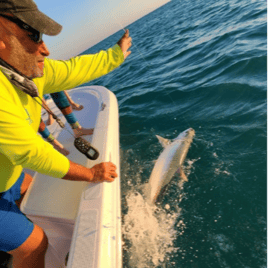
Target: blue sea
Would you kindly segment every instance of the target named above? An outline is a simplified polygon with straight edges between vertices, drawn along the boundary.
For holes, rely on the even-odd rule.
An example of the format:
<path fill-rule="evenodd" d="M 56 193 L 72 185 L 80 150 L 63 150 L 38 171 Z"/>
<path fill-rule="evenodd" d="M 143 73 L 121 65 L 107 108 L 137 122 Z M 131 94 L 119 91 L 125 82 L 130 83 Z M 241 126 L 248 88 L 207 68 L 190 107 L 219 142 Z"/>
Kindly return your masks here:
<path fill-rule="evenodd" d="M 121 174 L 122 205 L 124 234 L 124 267 L 139 267 L 228 268 L 266 268 L 267 246 L 267 212 L 266 208 L 267 192 L 267 1 L 236 0 L 208 1 L 195 0 L 187 1 L 173 0 L 127 27 L 133 40 L 132 52 L 123 65 L 108 75 L 90 83 L 104 86 L 114 92 L 118 99 L 120 118 Z M 140 248 L 144 244 L 144 248 L 138 252 L 136 247 L 137 237 L 146 233 L 132 236 L 133 225 L 142 222 L 137 212 L 137 221 L 128 229 L 124 225 L 139 195 L 141 186 L 147 183 L 155 161 L 163 150 L 155 135 L 172 139 L 189 127 L 195 129 L 196 135 L 185 162 L 185 167 L 189 181 L 181 186 L 176 175 L 158 207 L 164 214 L 166 222 L 171 218 L 166 227 L 170 235 L 164 233 L 162 240 L 167 240 L 169 245 L 155 241 L 150 244 L 140 243 Z M 112 46 L 125 33 L 121 30 L 83 53 L 94 53 Z M 150 249 L 154 247 L 161 247 L 154 251 Z"/>
<path fill-rule="evenodd" d="M 122 198 L 123 236 L 123 268 L 165 267 L 186 268 L 262 268 L 267 267 L 267 126 L 267 1 L 234 0 L 212 1 L 191 0 L 185 1 L 173 0 L 127 27 L 133 40 L 132 52 L 123 65 L 105 77 L 93 81 L 87 85 L 102 85 L 114 92 L 118 99 L 120 119 L 121 188 Z M 141 203 L 143 186 L 147 183 L 156 160 L 163 150 L 157 139 L 156 134 L 172 140 L 189 127 L 195 128 L 196 134 L 185 161 L 184 168 L 189 181 L 182 184 L 179 177 L 175 176 L 151 218 L 145 218 L 137 204 Z M 107 49 L 115 44 L 124 33 L 123 29 L 81 54 L 95 53 L 102 49 Z"/>

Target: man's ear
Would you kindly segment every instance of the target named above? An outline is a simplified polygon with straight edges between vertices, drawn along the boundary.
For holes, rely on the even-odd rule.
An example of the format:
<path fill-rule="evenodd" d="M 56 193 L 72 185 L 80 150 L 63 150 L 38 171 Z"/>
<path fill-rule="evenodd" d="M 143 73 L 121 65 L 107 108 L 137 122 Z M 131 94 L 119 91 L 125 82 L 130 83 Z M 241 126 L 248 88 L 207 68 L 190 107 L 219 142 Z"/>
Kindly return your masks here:
<path fill-rule="evenodd" d="M 4 42 L 0 40 L 0 50 L 7 48 L 6 47 L 5 43 Z"/>

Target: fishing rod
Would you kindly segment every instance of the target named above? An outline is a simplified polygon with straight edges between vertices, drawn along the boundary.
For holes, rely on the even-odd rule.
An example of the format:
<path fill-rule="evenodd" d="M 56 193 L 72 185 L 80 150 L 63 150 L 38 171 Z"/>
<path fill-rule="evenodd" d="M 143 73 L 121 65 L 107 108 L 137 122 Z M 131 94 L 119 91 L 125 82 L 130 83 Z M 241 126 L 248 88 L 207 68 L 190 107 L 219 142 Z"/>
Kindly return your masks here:
<path fill-rule="evenodd" d="M 133 39 L 131 43 L 132 43 L 132 44 L 137 50 L 140 55 L 143 59 L 147 67 L 150 67 L 151 70 L 152 67 L 147 61 L 145 58 L 145 57 L 141 51 L 139 49 L 133 42 Z M 116 20 L 121 29 L 126 33 L 127 31 L 120 22 L 121 21 Z M 170 98 L 174 105 L 175 107 L 176 105 L 176 104 L 174 100 L 172 98 L 168 93 L 167 91 L 166 94 L 169 98 Z M 186 119 L 182 116 L 187 124 L 190 128 L 190 126 L 187 120 L 185 120 Z"/>

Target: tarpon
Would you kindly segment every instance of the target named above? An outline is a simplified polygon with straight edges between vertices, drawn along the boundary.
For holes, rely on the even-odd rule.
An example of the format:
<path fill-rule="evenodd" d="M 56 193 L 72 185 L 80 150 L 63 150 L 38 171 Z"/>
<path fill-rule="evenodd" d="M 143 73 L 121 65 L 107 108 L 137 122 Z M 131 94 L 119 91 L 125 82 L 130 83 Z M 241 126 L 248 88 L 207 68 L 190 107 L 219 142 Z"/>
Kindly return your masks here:
<path fill-rule="evenodd" d="M 155 164 L 149 179 L 149 182 L 147 190 L 145 194 L 147 198 L 146 199 L 149 204 L 155 203 L 160 193 L 168 184 L 171 180 L 176 171 L 178 172 L 183 181 L 188 181 L 188 180 L 182 168 L 182 167 L 195 133 L 194 129 L 190 128 L 183 132 L 176 138 L 172 141 L 161 137 L 156 135 L 159 141 L 164 148 L 163 152 L 160 155 Z"/>

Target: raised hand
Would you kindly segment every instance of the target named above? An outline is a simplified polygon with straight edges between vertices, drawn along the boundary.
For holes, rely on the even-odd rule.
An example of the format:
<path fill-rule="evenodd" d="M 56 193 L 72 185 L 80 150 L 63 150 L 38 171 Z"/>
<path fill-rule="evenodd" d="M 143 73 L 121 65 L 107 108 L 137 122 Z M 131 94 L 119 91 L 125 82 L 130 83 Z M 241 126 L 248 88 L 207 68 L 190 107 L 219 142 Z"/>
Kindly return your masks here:
<path fill-rule="evenodd" d="M 117 43 L 120 47 L 124 55 L 124 59 L 126 59 L 131 53 L 132 52 L 127 50 L 132 46 L 131 40 L 132 42 L 132 38 L 129 36 L 129 32 L 128 28 L 125 32 L 125 33 Z"/>

